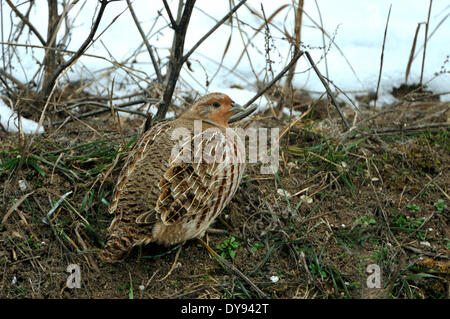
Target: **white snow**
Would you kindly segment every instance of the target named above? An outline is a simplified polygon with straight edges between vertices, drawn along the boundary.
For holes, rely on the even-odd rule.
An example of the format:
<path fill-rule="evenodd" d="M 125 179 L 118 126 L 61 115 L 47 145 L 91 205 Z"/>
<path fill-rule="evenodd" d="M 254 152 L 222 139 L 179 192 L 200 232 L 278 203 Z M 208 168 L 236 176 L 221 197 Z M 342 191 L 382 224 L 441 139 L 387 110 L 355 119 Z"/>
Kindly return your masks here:
<path fill-rule="evenodd" d="M 5 104 L 3 100 L 0 97 L 0 124 L 2 128 L 9 132 L 19 132 L 19 128 L 21 128 L 21 131 L 26 134 L 31 134 L 35 133 L 38 127 L 38 123 L 28 119 L 20 117 L 20 122 L 18 114 Z M 43 133 L 44 129 L 40 126 L 37 133 Z"/>
<path fill-rule="evenodd" d="M 395 99 L 389 94 L 393 87 L 404 83 L 406 68 L 417 24 L 427 20 L 429 1 L 419 0 L 340 0 L 316 0 L 305 0 L 301 40 L 316 62 L 321 72 L 350 95 L 375 91 L 379 74 L 381 50 L 389 7 L 392 3 L 391 13 L 384 54 L 384 60 L 378 105 L 391 102 Z M 291 0 L 249 0 L 247 5 L 260 15 L 262 3 L 267 18 L 282 6 L 286 5 L 273 19 L 270 28 L 271 37 L 269 41 L 273 75 L 269 70 L 266 60 L 264 31 L 255 36 L 255 31 L 263 24 L 263 20 L 252 13 L 244 6 L 236 11 L 241 23 L 225 24 L 203 43 L 190 58 L 190 70 L 185 67 L 182 71 L 176 94 L 178 98 L 193 90 L 201 94 L 218 91 L 228 94 L 237 102 L 243 104 L 258 91 L 257 81 L 267 82 L 285 66 L 291 57 L 290 47 L 283 32 L 285 28 L 292 36 L 294 25 L 294 11 Z M 102 75 L 112 70 L 112 61 L 134 68 L 133 75 L 118 69 L 86 89 L 97 94 L 106 94 L 111 87 L 111 78 L 115 79 L 114 95 L 126 94 L 146 88 L 148 84 L 145 78 L 154 78 L 154 71 L 147 52 L 124 1 L 109 3 L 96 35 L 100 38 L 88 49 L 87 53 L 105 58 L 82 57 L 67 74 L 70 80 L 88 80 Z M 450 63 L 444 63 L 450 53 L 450 16 L 450 3 L 444 0 L 434 0 L 432 6 L 427 47 L 423 79 L 428 88 L 435 93 L 450 92 Z M 155 47 L 163 65 L 167 64 L 173 31 L 167 25 L 168 18 L 161 1 L 134 0 L 133 5 L 144 32 L 151 30 L 149 41 Z M 229 1 L 197 0 L 188 29 L 185 45 L 185 53 L 220 19 L 229 11 Z M 79 1 L 69 15 L 74 28 L 68 50 L 76 51 L 89 33 L 99 1 Z M 42 60 L 44 50 L 17 47 L 20 62 L 13 60 L 14 76 L 24 82 L 29 82 L 38 68 L 36 61 Z M 297 64 L 294 85 L 313 92 L 321 93 L 325 90 L 305 58 L 301 58 Z M 418 37 L 415 56 L 407 84 L 417 83 L 420 78 L 425 28 L 422 24 Z M 42 35 L 46 35 L 47 10 L 45 1 L 37 1 L 30 15 L 30 20 Z M 5 37 L 9 34 L 10 20 L 9 7 L 4 3 L 3 25 Z M 28 39 L 33 44 L 40 45 L 35 36 L 26 33 L 17 41 L 24 44 Z M 322 33 L 320 28 L 319 6 L 323 27 L 330 38 L 325 37 L 326 59 L 324 56 Z M 9 117 L 8 108 L 3 106 L 0 110 L 3 120 Z M 262 97 L 257 103 L 263 108 L 271 102 Z M 168 2 L 175 15 L 178 1 L 173 0 Z M 231 36 L 229 48 L 221 64 L 225 48 Z M 441 100 L 450 101 L 450 94 L 443 94 Z M 443 66 L 448 72 L 436 77 Z M 249 41 L 248 51 L 241 56 L 244 47 Z M 135 50 L 140 46 L 139 53 L 133 58 Z M 23 11 L 27 8 L 23 5 L 18 8 Z M 162 15 L 158 17 L 158 9 Z"/>

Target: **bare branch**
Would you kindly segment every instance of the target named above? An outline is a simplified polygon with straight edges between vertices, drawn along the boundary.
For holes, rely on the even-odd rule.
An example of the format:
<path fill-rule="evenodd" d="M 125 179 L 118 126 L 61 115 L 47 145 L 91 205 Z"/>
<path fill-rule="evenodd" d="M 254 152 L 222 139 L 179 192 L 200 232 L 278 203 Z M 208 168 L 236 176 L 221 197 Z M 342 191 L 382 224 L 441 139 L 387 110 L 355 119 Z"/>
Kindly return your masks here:
<path fill-rule="evenodd" d="M 169 17 L 172 27 L 172 29 L 177 30 L 178 30 L 178 25 L 174 19 L 169 6 L 168 5 L 166 0 L 163 0 L 163 3 Z"/>
<path fill-rule="evenodd" d="M 421 131 L 428 130 L 432 131 L 438 129 L 446 129 L 450 128 L 450 124 L 448 123 L 429 123 L 431 124 L 427 124 L 414 126 L 398 128 L 388 128 L 384 129 L 372 130 L 367 134 L 364 135 L 378 134 L 376 135 L 395 133 L 403 133 Z"/>
<path fill-rule="evenodd" d="M 313 60 L 308 51 L 304 51 L 307 58 L 314 70 L 316 74 L 319 78 L 326 90 L 328 96 L 332 102 L 340 116 L 345 125 L 347 129 L 351 129 L 347 121 L 338 106 L 336 101 L 333 96 L 331 91 L 327 83 L 316 66 Z"/>
<path fill-rule="evenodd" d="M 24 84 L 13 76 L 8 73 L 1 68 L 0 69 L 0 74 L 1 76 L 6 78 L 15 83 L 20 90 L 25 90 L 26 88 Z"/>
<path fill-rule="evenodd" d="M 93 116 L 100 114 L 105 113 L 111 110 L 111 106 L 109 105 L 96 102 L 92 101 L 87 101 L 89 102 L 84 102 L 77 104 L 70 105 L 71 108 L 77 105 L 81 105 L 85 106 L 90 105 L 97 106 L 103 108 L 91 111 L 78 115 L 74 115 L 66 120 L 54 122 L 51 124 L 55 125 L 59 125 L 63 123 L 67 123 L 77 119 Z M 114 106 L 114 110 L 127 113 L 138 115 L 145 117 L 147 117 L 147 114 L 142 112 L 137 111 L 124 108 L 126 107 L 138 104 L 151 103 L 157 102 L 153 99 L 139 99 L 137 100 L 128 102 L 117 105 Z"/>
<path fill-rule="evenodd" d="M 182 14 L 181 15 L 182 1 L 179 2 L 179 8 L 177 21 L 175 22 L 166 0 L 163 0 L 164 5 L 168 14 L 175 31 L 167 75 L 165 81 L 165 89 L 162 100 L 158 106 L 158 111 L 154 119 L 148 118 L 144 126 L 144 131 L 148 130 L 151 126 L 153 122 L 160 121 L 164 119 L 172 99 L 173 93 L 175 89 L 182 66 L 196 49 L 234 13 L 248 0 L 242 0 L 210 30 L 184 55 L 183 54 L 185 37 L 190 18 L 195 2 L 195 0 L 187 0 L 184 6 Z M 255 110 L 253 109 L 247 114 L 249 114 Z"/>
<path fill-rule="evenodd" d="M 195 0 L 187 0 L 184 6 L 184 8 L 174 36 L 174 41 L 171 54 L 165 85 L 165 90 L 162 101 L 159 105 L 157 113 L 153 121 L 159 121 L 164 119 L 172 99 L 172 98 L 180 72 L 184 62 L 183 57 L 184 43 L 187 30 L 191 15 L 195 4 Z M 150 126 L 148 119 L 144 129 L 148 129 Z"/>
<path fill-rule="evenodd" d="M 36 36 L 39 40 L 43 46 L 46 46 L 46 42 L 44 39 L 37 30 L 25 16 L 21 14 L 19 10 L 12 4 L 10 0 L 6 0 L 7 3 L 10 7 L 15 13 L 30 29 Z"/>
<path fill-rule="evenodd" d="M 70 2 L 69 0 L 65 5 L 62 14 L 58 16 L 57 5 L 58 7 L 58 2 L 54 0 L 48 2 L 49 10 L 48 26 L 47 41 L 47 48 L 43 59 L 44 71 L 44 76 L 43 89 L 45 92 L 46 86 L 54 73 L 57 66 L 57 51 L 51 49 L 56 47 L 55 45 L 57 34 L 61 26 L 63 21 L 67 16 L 68 12 L 71 8 L 77 1 Z"/>
<path fill-rule="evenodd" d="M 258 286 L 255 284 L 246 276 L 238 269 L 215 252 L 209 245 L 205 243 L 202 239 L 198 238 L 201 243 L 207 248 L 210 253 L 224 268 L 242 279 L 248 284 L 252 287 L 253 290 L 257 293 L 259 298 L 262 298 L 267 299 L 268 297 L 264 292 L 260 290 Z"/>
<path fill-rule="evenodd" d="M 101 0 L 101 6 L 98 14 L 90 33 L 84 42 L 75 54 L 64 64 L 59 67 L 51 79 L 46 87 L 45 92 L 45 96 L 49 96 L 49 95 L 53 88 L 59 75 L 68 67 L 74 63 L 83 53 L 92 40 L 95 34 L 100 22 L 107 4 L 110 3 L 106 0 Z"/>
<path fill-rule="evenodd" d="M 146 46 L 150 56 L 157 78 L 158 81 L 161 85 L 163 81 L 162 77 L 161 72 L 158 65 L 154 55 L 152 46 L 149 43 L 142 29 L 136 16 L 130 0 L 126 0 L 131 14 L 138 30 L 142 38 L 144 43 Z"/>
<path fill-rule="evenodd" d="M 238 10 L 247 0 L 243 0 L 239 3 L 226 15 L 210 30 L 190 49 L 190 51 L 183 56 L 183 62 L 185 62 L 189 57 L 206 39 L 221 26 L 224 22 L 228 20 L 232 14 Z"/>
<path fill-rule="evenodd" d="M 246 108 L 253 103 L 261 96 L 271 87 L 290 69 L 294 66 L 297 61 L 305 52 L 306 51 L 299 51 L 291 60 L 287 66 L 276 76 L 275 76 L 271 82 L 270 82 L 261 90 L 251 99 L 242 107 Z"/>

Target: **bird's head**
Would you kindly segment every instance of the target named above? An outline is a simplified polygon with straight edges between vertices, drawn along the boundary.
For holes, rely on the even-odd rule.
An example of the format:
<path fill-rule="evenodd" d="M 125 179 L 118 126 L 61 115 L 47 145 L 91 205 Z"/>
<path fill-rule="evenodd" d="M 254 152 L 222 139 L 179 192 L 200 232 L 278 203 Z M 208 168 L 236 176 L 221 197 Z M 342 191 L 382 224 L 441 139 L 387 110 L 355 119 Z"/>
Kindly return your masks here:
<path fill-rule="evenodd" d="M 203 120 L 216 125 L 224 127 L 228 127 L 228 122 L 231 116 L 236 113 L 246 110 L 241 106 L 232 101 L 230 97 L 224 94 L 220 93 L 210 93 L 196 100 L 188 112 L 187 112 L 182 116 L 186 117 Z"/>

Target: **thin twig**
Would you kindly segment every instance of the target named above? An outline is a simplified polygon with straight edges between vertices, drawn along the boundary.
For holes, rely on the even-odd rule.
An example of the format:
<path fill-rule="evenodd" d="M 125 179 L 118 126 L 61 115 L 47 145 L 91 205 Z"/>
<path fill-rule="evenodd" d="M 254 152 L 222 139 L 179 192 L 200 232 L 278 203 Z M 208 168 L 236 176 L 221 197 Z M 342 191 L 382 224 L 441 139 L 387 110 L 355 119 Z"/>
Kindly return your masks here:
<path fill-rule="evenodd" d="M 353 74 L 359 83 L 363 86 L 364 86 L 357 73 L 348 59 L 342 50 L 337 44 L 334 40 L 334 35 L 333 37 L 326 32 L 309 14 L 305 11 L 303 11 L 303 14 L 307 17 L 313 22 L 314 26 L 318 28 L 330 41 L 330 48 L 333 44 L 342 56 L 351 70 Z"/>
<path fill-rule="evenodd" d="M 170 269 L 166 275 L 162 278 L 158 280 L 159 282 L 163 281 L 168 278 L 175 268 L 176 268 L 179 256 L 183 246 L 184 245 L 180 245 L 178 249 L 173 263 Z"/>
<path fill-rule="evenodd" d="M 258 35 L 266 24 L 265 20 L 259 27 L 254 30 L 255 31 L 253 35 L 251 37 L 247 37 L 247 40 L 242 51 L 241 50 L 240 56 L 236 59 L 236 63 L 232 66 L 229 68 L 230 72 L 235 72 L 235 70 L 238 66 L 242 60 L 242 58 L 247 52 L 247 48 L 254 42 L 252 42 L 254 38 Z M 283 31 L 276 24 L 272 22 L 273 18 L 281 12 L 281 11 L 290 6 L 289 4 L 284 4 L 271 14 L 267 20 L 268 23 L 277 30 L 281 32 L 282 33 Z M 262 20 L 263 18 L 260 13 L 252 8 L 247 4 L 245 5 L 247 9 L 254 15 Z M 286 34 L 287 39 L 291 37 Z"/>
<path fill-rule="evenodd" d="M 432 32 L 430 34 L 428 38 L 427 39 L 428 42 L 432 37 L 445 21 L 446 20 L 450 17 L 450 12 L 444 16 L 436 25 Z M 423 48 L 423 44 L 415 54 L 413 60 L 414 60 Z"/>
<path fill-rule="evenodd" d="M 183 62 L 185 62 L 189 57 L 206 39 L 215 31 L 226 21 L 231 17 L 231 15 L 235 13 L 247 0 L 243 0 L 239 3 L 228 12 L 228 14 L 223 17 L 220 21 L 216 23 L 216 25 L 205 34 L 183 57 Z"/>
<path fill-rule="evenodd" d="M 307 51 L 299 51 L 291 60 L 287 66 L 276 76 L 275 76 L 271 82 L 270 82 L 262 89 L 252 98 L 242 107 L 246 108 L 253 103 L 261 96 L 271 87 L 290 69 L 294 66 L 297 60 Z"/>
<path fill-rule="evenodd" d="M 144 98 L 116 105 L 114 108 L 119 111 L 122 111 L 127 113 L 145 116 L 145 113 L 133 110 L 127 109 L 124 108 L 132 105 L 150 103 L 155 103 L 159 101 L 155 99 L 146 99 Z M 83 102 L 76 104 L 70 105 L 70 107 L 73 107 L 83 105 L 93 105 L 98 106 L 105 109 L 110 109 L 110 106 L 98 102 L 92 101 L 85 101 L 87 102 Z"/>
<path fill-rule="evenodd" d="M 424 186 L 423 187 L 413 198 L 409 200 L 407 204 L 412 203 L 417 197 L 421 195 L 424 190 L 438 178 L 442 175 L 442 172 L 440 172 L 434 177 Z"/>
<path fill-rule="evenodd" d="M 178 25 L 174 19 L 169 6 L 166 0 L 163 0 L 163 3 L 167 13 L 172 26 L 172 29 L 176 30 L 178 29 Z"/>
<path fill-rule="evenodd" d="M 450 200 L 450 196 L 436 183 L 433 183 L 433 185 L 439 189 L 448 200 Z M 427 174 L 425 174 L 427 178 L 431 181 L 435 180 L 434 179 L 433 177 L 433 179 Z"/>
<path fill-rule="evenodd" d="M 24 91 L 26 88 L 24 84 L 19 80 L 5 71 L 3 70 L 5 69 L 0 68 L 0 75 L 8 79 L 17 85 L 18 88 L 22 91 Z"/>
<path fill-rule="evenodd" d="M 325 70 L 327 80 L 329 78 L 329 74 L 327 58 L 327 51 L 324 32 L 321 32 L 322 36 L 322 40 L 323 50 L 324 54 L 323 54 L 325 65 Z M 319 20 L 321 28 L 321 30 L 324 30 L 322 17 L 321 13 L 317 0 L 315 0 L 315 4 L 318 12 Z"/>
<path fill-rule="evenodd" d="M 176 31 L 174 37 L 169 65 L 165 85 L 165 89 L 162 100 L 158 106 L 158 111 L 156 115 L 153 119 L 148 118 L 144 126 L 144 130 L 148 130 L 150 127 L 152 122 L 160 121 L 164 119 L 173 96 L 173 94 L 182 66 L 196 49 L 234 13 L 247 1 L 243 0 L 237 5 L 226 15 L 210 30 L 184 55 L 183 54 L 185 37 L 190 18 L 195 2 L 195 0 L 187 0 L 184 6 L 183 13 L 178 15 L 179 20 L 175 22 L 167 3 L 165 0 L 163 0 L 164 5 L 171 21 L 172 25 Z M 250 112 L 255 111 L 249 109 Z M 247 106 L 251 104 L 250 102 Z"/>
<path fill-rule="evenodd" d="M 278 142 L 282 139 L 285 134 L 295 125 L 300 121 L 307 115 L 311 112 L 312 108 L 313 107 L 309 107 L 305 112 L 303 112 L 301 116 L 297 119 L 288 125 L 288 126 L 280 135 L 278 139 Z"/>
<path fill-rule="evenodd" d="M 34 193 L 34 191 L 31 192 L 24 195 L 18 200 L 15 203 L 6 213 L 3 217 L 1 223 L 2 224 L 4 224 L 7 220 L 13 211 L 17 209 L 24 200 L 30 195 Z"/>
<path fill-rule="evenodd" d="M 370 131 L 368 134 L 381 134 L 396 133 L 401 132 L 420 131 L 430 129 L 450 128 L 450 124 L 448 123 L 435 123 L 431 124 L 427 124 L 415 126 L 399 128 L 391 128 L 375 130 Z"/>
<path fill-rule="evenodd" d="M 417 254 L 422 254 L 430 257 L 437 258 L 446 259 L 450 259 L 450 258 L 448 255 L 436 254 L 430 252 L 424 251 L 420 249 L 410 246 L 401 246 L 404 248 L 413 252 Z"/>
<path fill-rule="evenodd" d="M 131 3 L 130 4 L 130 0 L 126 0 L 131 14 L 137 28 L 141 36 L 150 56 L 157 78 L 158 81 L 161 85 L 163 81 L 162 76 L 162 75 L 153 52 L 153 48 L 149 43 L 141 27 Z"/>
<path fill-rule="evenodd" d="M 207 244 L 201 239 L 199 237 L 199 240 L 208 250 L 213 257 L 224 267 L 242 279 L 253 288 L 254 291 L 258 294 L 259 298 L 263 298 L 265 299 L 269 297 L 263 292 L 246 276 L 238 269 L 223 258 L 218 254 Z"/>
<path fill-rule="evenodd" d="M 304 51 L 307 58 L 316 73 L 326 90 L 328 96 L 336 109 L 342 120 L 348 131 L 349 128 L 350 130 L 350 127 L 347 121 L 341 111 L 329 87 L 327 82 L 324 79 L 314 62 L 308 51 Z"/>
<path fill-rule="evenodd" d="M 104 109 L 90 111 L 82 114 L 70 117 L 62 121 L 58 121 L 51 123 L 54 125 L 58 125 L 63 123 L 65 124 L 72 121 L 77 119 L 84 118 L 100 114 L 108 112 L 112 108 L 106 104 L 95 102 L 83 102 L 78 105 L 94 105 L 100 107 Z M 117 105 L 113 108 L 117 111 L 124 112 L 141 116 L 145 117 L 149 116 L 145 113 L 141 112 L 124 108 L 125 107 L 137 104 L 144 103 L 155 102 L 155 100 L 143 99 L 139 100 L 133 101 Z M 70 106 L 75 106 L 74 104 Z"/>
<path fill-rule="evenodd" d="M 5 0 L 14 12 L 30 29 L 36 36 L 44 47 L 47 43 L 37 30 L 30 22 L 26 17 L 22 15 L 18 9 L 12 4 L 10 0 Z"/>
<path fill-rule="evenodd" d="M 76 54 L 76 52 L 68 50 L 58 48 L 54 48 L 45 46 L 34 45 L 8 42 L 0 42 L 1 45 L 5 44 L 11 46 L 19 47 L 34 48 L 42 49 L 47 50 L 51 50 L 58 51 L 63 53 L 72 54 Z M 83 56 L 88 57 L 90 57 L 98 59 L 103 60 L 110 63 L 115 67 L 123 69 L 126 72 L 131 71 L 139 73 L 145 74 L 145 72 L 129 67 L 115 61 L 113 61 L 105 57 L 87 53 L 83 53 Z M 145 79 L 134 74 L 134 76 L 138 77 L 139 80 L 144 81 Z M 108 28 L 110 27 L 108 26 L 103 32 Z"/>
<path fill-rule="evenodd" d="M 184 292 L 180 294 L 173 295 L 166 297 L 169 299 L 179 299 L 187 297 L 185 296 L 190 296 L 191 299 L 193 297 L 190 295 L 197 294 L 200 292 L 209 288 L 211 289 L 220 288 L 223 286 L 221 285 L 214 285 L 216 286 L 209 285 L 205 285 L 197 289 Z"/>

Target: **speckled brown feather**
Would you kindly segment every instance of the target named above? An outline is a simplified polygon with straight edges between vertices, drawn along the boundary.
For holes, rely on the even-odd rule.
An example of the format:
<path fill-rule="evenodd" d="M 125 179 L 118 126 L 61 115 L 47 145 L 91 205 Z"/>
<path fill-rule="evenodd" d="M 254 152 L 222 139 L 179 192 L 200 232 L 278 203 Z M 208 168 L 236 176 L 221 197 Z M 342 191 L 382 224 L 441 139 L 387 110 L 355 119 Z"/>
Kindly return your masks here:
<path fill-rule="evenodd" d="M 153 127 L 139 139 L 129 156 L 119 176 L 111 201 L 110 213 L 116 213 L 109 229 L 109 235 L 105 248 L 101 254 L 102 259 L 108 262 L 120 261 L 127 255 L 133 246 L 153 242 L 170 245 L 203 235 L 207 228 L 228 203 L 237 189 L 244 170 L 243 158 L 238 164 L 230 163 L 223 165 L 215 163 L 191 163 L 177 162 L 171 153 L 177 141 L 172 139 L 173 130 L 184 127 L 194 133 L 194 121 L 196 117 L 196 106 L 213 103 L 217 99 L 223 104 L 230 103 L 231 99 L 225 95 L 214 93 L 197 100 L 190 113 L 176 120 L 159 123 Z M 202 121 L 203 131 L 209 128 L 215 128 L 219 135 L 225 133 L 225 127 L 214 122 Z M 237 146 L 227 141 L 229 156 L 242 157 Z M 202 142 L 207 142 L 201 134 Z M 192 139 L 185 143 L 192 143 Z"/>

